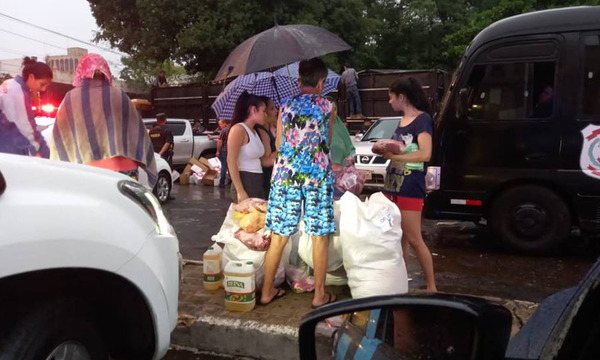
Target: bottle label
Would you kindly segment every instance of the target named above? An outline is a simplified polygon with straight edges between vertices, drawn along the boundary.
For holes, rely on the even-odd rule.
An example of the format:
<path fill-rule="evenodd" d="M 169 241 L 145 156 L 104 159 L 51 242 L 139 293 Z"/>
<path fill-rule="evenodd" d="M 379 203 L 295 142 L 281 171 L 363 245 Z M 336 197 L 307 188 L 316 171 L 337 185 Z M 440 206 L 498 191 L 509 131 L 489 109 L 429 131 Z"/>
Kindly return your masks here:
<path fill-rule="evenodd" d="M 221 268 L 220 260 L 204 260 L 203 263 L 203 278 L 205 282 L 217 282 L 222 279 Z"/>
<path fill-rule="evenodd" d="M 224 279 L 225 297 L 225 301 L 239 303 L 247 303 L 251 302 L 255 300 L 255 282 L 254 277 L 232 277 L 225 275 Z"/>
<path fill-rule="evenodd" d="M 254 301 L 255 301 L 255 295 L 254 293 L 248 294 L 241 294 L 225 292 L 225 301 L 230 302 L 242 304 L 246 303 L 250 303 Z"/>

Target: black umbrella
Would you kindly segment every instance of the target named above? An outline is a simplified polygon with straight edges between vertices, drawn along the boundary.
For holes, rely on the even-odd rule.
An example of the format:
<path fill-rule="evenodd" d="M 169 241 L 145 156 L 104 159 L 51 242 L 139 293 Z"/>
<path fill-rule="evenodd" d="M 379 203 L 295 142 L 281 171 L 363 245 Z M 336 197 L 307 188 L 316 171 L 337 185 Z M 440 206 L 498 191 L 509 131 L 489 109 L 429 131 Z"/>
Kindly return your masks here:
<path fill-rule="evenodd" d="M 246 40 L 232 51 L 221 67 L 214 80 L 222 80 L 229 77 L 256 72 L 281 66 L 298 61 L 321 56 L 327 54 L 348 50 L 352 48 L 339 37 L 325 29 L 310 25 L 278 25 Z"/>

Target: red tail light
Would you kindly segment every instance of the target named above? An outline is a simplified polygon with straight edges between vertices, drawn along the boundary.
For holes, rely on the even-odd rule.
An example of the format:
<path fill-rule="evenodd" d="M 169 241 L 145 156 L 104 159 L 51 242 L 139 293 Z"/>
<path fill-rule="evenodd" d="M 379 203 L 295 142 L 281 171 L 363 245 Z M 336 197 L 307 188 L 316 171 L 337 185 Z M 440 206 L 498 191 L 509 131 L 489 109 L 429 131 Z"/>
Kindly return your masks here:
<path fill-rule="evenodd" d="M 51 113 L 55 111 L 56 107 L 54 105 L 50 104 L 46 104 L 41 106 L 41 110 L 46 113 Z"/>

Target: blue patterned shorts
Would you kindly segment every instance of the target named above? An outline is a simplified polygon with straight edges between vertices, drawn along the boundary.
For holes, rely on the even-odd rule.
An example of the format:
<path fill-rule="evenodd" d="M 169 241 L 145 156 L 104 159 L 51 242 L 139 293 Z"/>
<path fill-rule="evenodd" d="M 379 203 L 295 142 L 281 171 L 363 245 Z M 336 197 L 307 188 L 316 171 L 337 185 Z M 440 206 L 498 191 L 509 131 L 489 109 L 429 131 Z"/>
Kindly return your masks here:
<path fill-rule="evenodd" d="M 304 221 L 306 233 L 313 236 L 327 236 L 336 231 L 335 226 L 333 202 L 333 183 L 326 183 L 318 187 L 289 185 L 272 184 L 269 196 L 265 227 L 276 234 L 283 236 L 290 236 L 298 231 L 298 226 L 302 212 L 302 206 L 304 203 Z"/>

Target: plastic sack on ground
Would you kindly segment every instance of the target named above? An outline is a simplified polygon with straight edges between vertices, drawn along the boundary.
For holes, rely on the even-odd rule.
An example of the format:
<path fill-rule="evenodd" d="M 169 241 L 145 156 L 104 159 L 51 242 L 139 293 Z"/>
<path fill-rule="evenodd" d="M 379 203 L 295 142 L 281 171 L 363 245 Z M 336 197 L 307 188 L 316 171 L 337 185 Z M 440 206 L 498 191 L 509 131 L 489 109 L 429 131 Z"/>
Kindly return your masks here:
<path fill-rule="evenodd" d="M 334 186 L 342 192 L 350 192 L 356 195 L 360 195 L 363 189 L 365 184 L 365 180 L 364 175 L 357 170 L 354 165 L 351 161 L 347 161 L 345 165 L 338 173 L 335 178 Z"/>
<path fill-rule="evenodd" d="M 339 201 L 342 210 L 340 220 L 343 256 L 343 262 L 348 278 L 348 282 L 353 298 L 357 298 L 380 295 L 402 294 L 408 292 L 408 281 L 406 269 L 402 254 L 401 239 L 402 234 L 400 210 L 381 193 L 374 193 L 367 201 L 363 202 L 351 193 L 345 193 Z"/>
<path fill-rule="evenodd" d="M 218 234 L 213 236 L 211 240 L 224 244 L 223 253 L 223 270 L 229 261 L 252 261 L 255 269 L 256 286 L 257 290 L 261 288 L 264 280 L 264 265 L 265 251 L 256 251 L 249 248 L 243 243 L 235 237 L 235 233 L 240 229 L 237 221 L 233 219 L 234 205 L 231 205 L 225 217 L 224 221 Z M 281 285 L 285 279 L 285 274 L 284 267 L 288 264 L 291 250 L 291 244 L 289 241 L 282 254 L 282 259 L 277 270 L 274 283 L 275 287 Z"/>
<path fill-rule="evenodd" d="M 336 227 L 336 233 L 333 233 L 329 241 L 329 246 L 327 268 L 328 272 L 334 271 L 343 266 L 342 248 L 340 234 L 340 209 L 339 202 L 335 201 L 334 204 L 334 215 Z M 306 234 L 303 221 L 301 221 L 299 227 L 299 232 L 300 234 L 298 246 L 298 254 L 303 261 L 311 268 L 314 268 L 312 255 L 313 247 L 313 243 L 310 235 Z"/>
<path fill-rule="evenodd" d="M 375 154 L 381 155 L 387 152 L 394 154 L 401 154 L 405 152 L 406 146 L 404 142 L 396 140 L 388 139 L 382 139 L 384 140 L 379 140 L 375 142 L 375 143 L 372 147 L 371 151 Z"/>
<path fill-rule="evenodd" d="M 307 264 L 302 265 L 298 265 L 288 264 L 285 268 L 285 272 L 286 280 L 288 284 L 293 291 L 297 293 L 310 292 L 314 291 L 314 278 L 310 274 L 310 269 Z"/>

